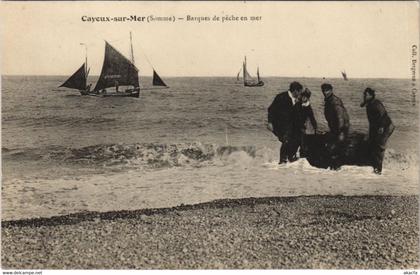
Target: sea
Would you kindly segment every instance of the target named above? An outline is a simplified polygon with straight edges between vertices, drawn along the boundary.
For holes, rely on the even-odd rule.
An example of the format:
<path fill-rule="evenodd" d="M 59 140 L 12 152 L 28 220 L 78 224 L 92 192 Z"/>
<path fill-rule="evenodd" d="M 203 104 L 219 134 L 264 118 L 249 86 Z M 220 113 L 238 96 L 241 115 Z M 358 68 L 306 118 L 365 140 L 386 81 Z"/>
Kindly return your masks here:
<path fill-rule="evenodd" d="M 245 87 L 233 77 L 180 77 L 164 78 L 170 88 L 152 88 L 150 77 L 141 78 L 142 93 L 139 98 L 81 96 L 77 91 L 57 88 L 67 76 L 2 76 L 1 106 L 2 138 L 2 220 L 12 220 L 63 215 L 87 211 L 109 211 L 167 207 L 230 198 L 324 195 L 410 195 L 419 194 L 418 162 L 419 118 L 418 98 L 412 92 L 411 80 L 402 79 L 339 79 L 266 77 L 264 87 Z M 373 174 L 372 167 L 344 166 L 339 172 L 312 167 L 304 158 L 288 165 L 278 165 L 280 142 L 266 127 L 268 107 L 277 94 L 287 90 L 291 81 L 298 81 L 312 91 L 311 103 L 321 130 L 328 130 L 323 113 L 323 97 L 319 86 L 325 82 L 333 84 L 335 94 L 341 98 L 349 113 L 352 131 L 367 132 L 368 124 L 365 109 L 359 106 L 362 99 L 362 91 L 367 87 L 375 88 L 378 97 L 384 104 L 396 128 L 388 143 L 382 176 Z M 91 77 L 88 82 L 95 83 L 97 77 Z"/>

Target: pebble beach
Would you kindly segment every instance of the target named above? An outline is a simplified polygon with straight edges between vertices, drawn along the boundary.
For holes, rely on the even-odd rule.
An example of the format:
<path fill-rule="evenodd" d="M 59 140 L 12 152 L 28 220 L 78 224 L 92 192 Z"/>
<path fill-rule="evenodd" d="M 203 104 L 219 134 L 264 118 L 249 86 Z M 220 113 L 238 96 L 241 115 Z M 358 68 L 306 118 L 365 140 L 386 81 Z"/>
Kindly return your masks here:
<path fill-rule="evenodd" d="M 227 199 L 192 205 L 182 205 L 171 208 L 147 209 L 128 211 L 98 212 L 85 212 L 63 216 L 7 221 L 2 222 L 2 267 L 6 269 L 310 269 L 419 269 L 419 247 L 418 196 L 301 196 L 297 197 L 279 197 Z"/>

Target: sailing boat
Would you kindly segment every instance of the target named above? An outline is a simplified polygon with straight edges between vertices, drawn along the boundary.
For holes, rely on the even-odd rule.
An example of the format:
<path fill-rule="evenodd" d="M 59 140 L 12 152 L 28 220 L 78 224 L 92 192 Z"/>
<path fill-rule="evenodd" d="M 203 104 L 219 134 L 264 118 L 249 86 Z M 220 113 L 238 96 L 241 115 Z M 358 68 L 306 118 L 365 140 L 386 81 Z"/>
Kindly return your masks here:
<path fill-rule="evenodd" d="M 344 80 L 347 81 L 348 80 L 347 75 L 345 71 L 342 71 L 341 73 Z"/>
<path fill-rule="evenodd" d="M 87 48 L 86 48 L 85 61 L 79 69 L 72 75 L 62 84 L 58 87 L 64 87 L 72 89 L 78 89 L 82 96 L 83 95 L 88 95 L 90 91 L 91 84 L 90 83 L 87 87 L 87 79 L 89 71 L 88 67 L 87 66 Z M 85 44 L 81 43 L 81 45 L 85 45 L 86 46 Z"/>
<path fill-rule="evenodd" d="M 247 70 L 246 55 L 243 64 L 243 76 L 244 86 L 249 87 L 259 87 L 264 85 L 264 83 L 260 78 L 259 72 L 259 68 L 257 68 L 257 82 L 254 80 L 248 72 Z"/>
<path fill-rule="evenodd" d="M 138 72 L 139 71 L 134 64 L 134 59 L 132 45 L 131 32 L 130 34 L 131 56 L 131 60 L 128 59 L 114 48 L 105 40 L 105 56 L 100 76 L 98 81 L 93 91 L 98 95 L 101 95 L 105 97 L 139 97 L 140 92 Z M 115 92 L 109 93 L 106 89 L 111 87 L 115 87 Z M 120 86 L 124 86 L 126 87 L 124 91 L 120 91 Z"/>
<path fill-rule="evenodd" d="M 166 84 L 160 77 L 154 69 L 153 70 L 153 86 L 161 86 L 169 88 L 168 87 Z"/>

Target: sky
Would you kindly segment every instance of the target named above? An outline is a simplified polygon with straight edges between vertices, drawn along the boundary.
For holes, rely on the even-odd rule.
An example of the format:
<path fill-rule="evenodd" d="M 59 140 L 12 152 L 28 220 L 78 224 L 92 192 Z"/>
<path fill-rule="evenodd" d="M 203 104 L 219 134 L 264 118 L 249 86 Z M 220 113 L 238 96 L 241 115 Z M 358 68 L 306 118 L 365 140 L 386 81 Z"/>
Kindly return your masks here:
<path fill-rule="evenodd" d="M 323 77 L 340 77 L 340 71 L 345 70 L 350 77 L 410 78 L 411 46 L 419 42 L 418 3 L 413 1 L 399 2 L 206 2 L 73 2 L 1 2 L 1 74 L 6 75 L 71 75 L 85 60 L 85 47 L 79 43 L 87 44 L 88 63 L 91 74 L 99 76 L 104 56 L 104 40 L 108 41 L 124 55 L 129 56 L 129 31 L 133 36 L 133 47 L 136 65 L 140 70 L 140 75 L 152 75 L 152 65 L 161 76 L 236 76 L 246 54 L 250 73 L 254 74 L 258 65 L 262 76 Z M 193 21 L 179 20 L 172 22 L 112 22 L 100 23 L 82 22 L 82 16 L 132 16 L 173 16 L 177 18 L 191 16 L 220 16 L 226 15 L 243 16 L 262 16 L 260 21 L 240 21 L 223 23 L 215 21 L 198 23 Z"/>

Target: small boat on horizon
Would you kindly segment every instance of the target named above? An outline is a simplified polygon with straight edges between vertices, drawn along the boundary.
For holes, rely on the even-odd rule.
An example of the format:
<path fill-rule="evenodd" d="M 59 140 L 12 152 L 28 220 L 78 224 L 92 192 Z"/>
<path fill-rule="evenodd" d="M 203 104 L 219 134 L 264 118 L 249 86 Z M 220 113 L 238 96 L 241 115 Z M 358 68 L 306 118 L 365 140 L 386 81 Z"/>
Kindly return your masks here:
<path fill-rule="evenodd" d="M 347 81 L 348 80 L 347 75 L 345 71 L 342 71 L 341 73 L 344 80 Z"/>
<path fill-rule="evenodd" d="M 247 69 L 247 63 L 246 56 L 245 56 L 242 69 L 243 75 L 243 83 L 245 87 L 259 87 L 264 86 L 264 82 L 261 80 L 259 72 L 259 67 L 257 67 L 257 81 L 255 81 L 251 75 L 249 73 Z M 238 81 L 239 79 L 239 71 L 237 78 Z"/>

